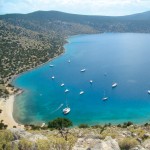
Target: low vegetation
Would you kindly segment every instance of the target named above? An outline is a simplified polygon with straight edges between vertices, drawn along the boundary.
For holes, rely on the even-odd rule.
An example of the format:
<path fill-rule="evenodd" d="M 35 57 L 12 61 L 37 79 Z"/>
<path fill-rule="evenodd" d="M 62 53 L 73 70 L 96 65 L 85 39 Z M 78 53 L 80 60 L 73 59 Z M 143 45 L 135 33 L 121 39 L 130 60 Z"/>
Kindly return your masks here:
<path fill-rule="evenodd" d="M 58 118 L 54 120 L 49 122 L 48 124 L 48 128 L 55 129 L 57 129 L 63 138 L 65 138 L 66 142 L 68 139 L 69 130 L 67 128 L 73 125 L 71 121 L 69 119 L 63 118 Z"/>
<path fill-rule="evenodd" d="M 69 128 L 73 125 L 72 123 L 69 119 L 63 118 L 56 118 L 48 123 L 47 127 L 43 128 L 46 130 L 44 130 L 38 126 L 29 125 L 28 127 L 26 124 L 27 130 L 27 135 L 23 132 L 16 129 L 9 131 L 11 130 L 0 130 L 0 150 L 8 149 L 21 150 L 55 150 L 72 150 L 79 138 L 85 140 L 89 138 L 91 139 L 83 144 L 88 144 L 91 140 L 95 140 L 106 141 L 103 139 L 109 139 L 106 137 L 111 137 L 117 141 L 121 150 L 129 150 L 136 147 L 137 146 L 144 146 L 144 143 L 147 139 L 150 144 L 150 126 L 149 122 L 144 125 L 136 125 L 130 122 L 121 124 L 119 127 L 116 124 L 115 126 L 110 124 L 100 125 L 89 126 L 86 124 L 82 124 L 77 127 Z M 86 146 L 81 144 L 80 142 L 81 146 L 82 147 Z M 126 127 L 123 125 L 127 125 Z M 16 131 L 18 132 L 13 132 Z"/>
<path fill-rule="evenodd" d="M 77 127 L 82 128 L 89 128 L 88 124 L 81 124 Z"/>
<path fill-rule="evenodd" d="M 132 148 L 136 147 L 139 143 L 136 139 L 129 137 L 131 138 L 128 137 L 126 138 L 125 138 L 119 142 L 119 147 L 120 145 L 121 150 L 130 150 Z"/>

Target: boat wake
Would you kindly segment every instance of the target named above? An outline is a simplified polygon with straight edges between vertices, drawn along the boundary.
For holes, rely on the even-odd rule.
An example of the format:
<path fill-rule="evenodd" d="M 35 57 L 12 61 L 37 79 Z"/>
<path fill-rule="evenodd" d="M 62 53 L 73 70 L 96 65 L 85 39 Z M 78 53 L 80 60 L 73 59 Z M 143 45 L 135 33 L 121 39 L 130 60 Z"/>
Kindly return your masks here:
<path fill-rule="evenodd" d="M 63 104 L 59 104 L 61 105 L 55 110 L 50 113 L 52 114 L 56 112 L 63 106 Z"/>

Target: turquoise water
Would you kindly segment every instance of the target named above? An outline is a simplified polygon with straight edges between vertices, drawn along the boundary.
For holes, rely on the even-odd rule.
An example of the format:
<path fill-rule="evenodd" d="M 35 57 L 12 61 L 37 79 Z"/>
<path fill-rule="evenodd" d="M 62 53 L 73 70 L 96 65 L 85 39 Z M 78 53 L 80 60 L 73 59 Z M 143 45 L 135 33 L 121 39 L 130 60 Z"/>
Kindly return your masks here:
<path fill-rule="evenodd" d="M 52 61 L 45 64 L 31 71 L 25 73 L 21 75 L 12 82 L 15 86 L 23 89 L 24 93 L 16 97 L 14 108 L 14 117 L 17 121 L 25 124 L 47 122 L 58 117 L 65 117 L 71 119 L 74 125 L 83 123 L 94 124 L 102 123 L 102 124 L 111 122 L 115 124 L 127 121 L 132 121 L 135 123 L 139 123 L 148 122 L 150 119 L 150 95 L 147 94 L 147 90 L 150 89 L 150 34 L 143 34 L 121 33 L 117 34 L 113 33 L 105 33 L 107 34 L 91 35 L 81 35 L 72 37 L 68 39 L 69 43 L 65 45 L 66 52 Z M 71 111 L 68 115 L 64 116 L 62 110 L 66 104 L 66 98 Z M 118 86 L 112 90 L 111 86 L 113 82 L 117 82 Z M 108 101 L 102 101 L 102 97 L 105 95 L 109 97 Z M 67 87 L 71 91 L 67 94 L 63 93 Z M 86 71 L 82 74 L 80 70 L 86 67 Z M 62 82 L 66 83 L 64 87 L 59 86 Z M 83 95 L 78 95 L 81 90 L 85 92 Z M 53 75 L 56 76 L 54 80 L 50 79 Z M 48 66 L 52 64 L 56 66 L 52 68 Z M 64 104 L 63 107 L 59 108 L 60 104 Z M 88 83 L 93 79 L 93 84 Z M 71 63 L 67 63 L 70 58 Z"/>

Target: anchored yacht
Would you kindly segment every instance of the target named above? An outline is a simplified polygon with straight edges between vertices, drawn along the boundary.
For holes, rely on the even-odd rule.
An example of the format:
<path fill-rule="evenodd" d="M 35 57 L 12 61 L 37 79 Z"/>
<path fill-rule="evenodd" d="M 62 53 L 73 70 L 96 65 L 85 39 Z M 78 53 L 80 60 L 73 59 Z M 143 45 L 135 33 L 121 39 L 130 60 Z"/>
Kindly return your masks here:
<path fill-rule="evenodd" d="M 80 70 L 81 72 L 85 72 L 87 70 L 85 68 Z"/>
<path fill-rule="evenodd" d="M 113 83 L 112 86 L 112 88 L 115 88 L 118 84 L 117 83 Z"/>
<path fill-rule="evenodd" d="M 84 91 L 82 91 L 79 93 L 80 95 L 84 94 Z"/>

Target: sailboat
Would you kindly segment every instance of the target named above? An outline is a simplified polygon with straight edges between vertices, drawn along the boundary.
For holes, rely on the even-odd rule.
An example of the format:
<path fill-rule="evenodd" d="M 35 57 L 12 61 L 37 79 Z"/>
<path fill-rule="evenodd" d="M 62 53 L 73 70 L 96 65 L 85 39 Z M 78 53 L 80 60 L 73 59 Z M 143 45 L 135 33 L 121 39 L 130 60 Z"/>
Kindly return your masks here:
<path fill-rule="evenodd" d="M 85 72 L 87 70 L 85 68 L 80 70 L 81 72 Z"/>
<path fill-rule="evenodd" d="M 67 89 L 66 88 L 65 93 L 68 93 L 70 91 Z"/>
<path fill-rule="evenodd" d="M 90 82 L 91 85 L 93 82 L 93 80 L 88 81 Z"/>
<path fill-rule="evenodd" d="M 80 95 L 84 94 L 84 91 L 80 91 L 79 95 Z"/>
<path fill-rule="evenodd" d="M 68 107 L 67 101 L 67 97 L 66 99 L 66 108 L 63 109 L 63 114 L 66 115 L 71 111 L 70 107 Z"/>
<path fill-rule="evenodd" d="M 105 92 L 104 90 L 104 95 L 102 99 L 104 101 L 108 100 L 108 98 L 109 97 L 105 96 Z"/>
<path fill-rule="evenodd" d="M 61 86 L 62 87 L 66 84 L 62 83 Z"/>
<path fill-rule="evenodd" d="M 64 115 L 68 114 L 71 110 L 68 106 L 67 107 L 63 109 L 63 111 Z"/>
<path fill-rule="evenodd" d="M 116 82 L 112 84 L 112 88 L 115 88 L 118 84 Z"/>
<path fill-rule="evenodd" d="M 104 101 L 108 100 L 108 97 L 103 97 L 102 100 Z"/>
<path fill-rule="evenodd" d="M 52 76 L 52 79 L 55 79 L 55 76 Z"/>

